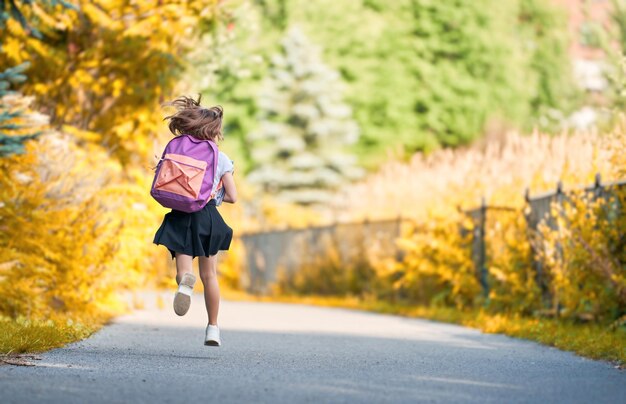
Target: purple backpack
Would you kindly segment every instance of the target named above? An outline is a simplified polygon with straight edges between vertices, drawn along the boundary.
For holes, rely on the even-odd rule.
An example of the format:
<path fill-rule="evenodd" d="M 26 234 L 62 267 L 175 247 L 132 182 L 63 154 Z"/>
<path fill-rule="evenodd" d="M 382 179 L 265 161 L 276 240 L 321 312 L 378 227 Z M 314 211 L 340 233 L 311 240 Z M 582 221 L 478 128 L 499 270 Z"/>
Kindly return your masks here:
<path fill-rule="evenodd" d="M 217 170 L 218 158 L 218 148 L 214 142 L 206 140 L 200 140 L 188 135 L 182 135 L 174 138 L 167 145 L 157 166 L 150 193 L 152 197 L 164 207 L 189 213 L 201 210 L 212 197 L 214 178 Z"/>

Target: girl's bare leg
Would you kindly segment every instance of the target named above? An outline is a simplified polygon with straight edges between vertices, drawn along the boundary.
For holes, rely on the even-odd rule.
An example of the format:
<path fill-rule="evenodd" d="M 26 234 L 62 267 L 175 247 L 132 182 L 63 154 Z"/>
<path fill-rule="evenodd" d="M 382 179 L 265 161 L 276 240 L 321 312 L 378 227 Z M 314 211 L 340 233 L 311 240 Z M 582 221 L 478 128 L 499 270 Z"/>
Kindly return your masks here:
<path fill-rule="evenodd" d="M 220 295 L 217 274 L 217 254 L 209 257 L 199 257 L 199 267 L 200 277 L 203 283 L 206 308 L 207 309 L 209 325 L 217 325 L 217 320 L 218 316 Z"/>
<path fill-rule="evenodd" d="M 176 279 L 177 284 L 180 284 L 183 274 L 188 273 L 193 273 L 192 266 L 193 257 L 188 255 L 182 254 L 177 252 L 175 257 L 176 265 L 177 272 Z"/>

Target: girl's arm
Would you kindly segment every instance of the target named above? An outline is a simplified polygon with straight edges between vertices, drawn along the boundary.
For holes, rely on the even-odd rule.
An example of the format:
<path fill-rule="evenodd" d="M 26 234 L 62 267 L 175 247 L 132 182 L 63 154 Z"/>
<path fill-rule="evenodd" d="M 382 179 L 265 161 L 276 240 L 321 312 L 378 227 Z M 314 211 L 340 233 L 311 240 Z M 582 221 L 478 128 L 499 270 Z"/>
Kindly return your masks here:
<path fill-rule="evenodd" d="M 224 202 L 233 203 L 237 202 L 237 192 L 233 176 L 231 172 L 226 172 L 221 179 L 225 190 L 225 194 L 223 200 Z"/>

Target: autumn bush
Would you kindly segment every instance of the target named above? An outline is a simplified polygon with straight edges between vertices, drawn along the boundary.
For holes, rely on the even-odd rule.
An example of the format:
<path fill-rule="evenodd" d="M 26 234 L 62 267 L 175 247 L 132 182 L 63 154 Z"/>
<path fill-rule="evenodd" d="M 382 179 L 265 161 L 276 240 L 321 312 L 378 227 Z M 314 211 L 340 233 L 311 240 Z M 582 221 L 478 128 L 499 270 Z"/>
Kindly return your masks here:
<path fill-rule="evenodd" d="M 109 159 L 103 149 L 93 146 L 87 150 L 80 148 L 66 135 L 58 133 L 48 135 L 27 145 L 27 154 L 0 159 L 0 191 L 1 209 L 0 255 L 3 261 L 0 267 L 0 292 L 4 297 L 0 306 L 0 312 L 11 317 L 26 316 L 33 319 L 59 316 L 92 314 L 117 309 L 116 298 L 120 290 L 129 290 L 155 276 L 154 254 L 149 243 L 149 232 L 153 225 L 153 214 L 141 203 L 143 188 L 119 182 L 117 175 L 121 169 L 120 165 Z"/>
<path fill-rule="evenodd" d="M 545 222 L 541 224 L 535 242 L 538 258 L 547 277 L 552 307 L 556 315 L 590 321 L 609 322 L 626 320 L 626 254 L 624 233 L 626 229 L 626 192 L 622 189 L 614 189 L 604 197 L 583 192 L 576 192 L 559 204 L 554 204 L 552 215 L 555 219 L 552 226 Z"/>
<path fill-rule="evenodd" d="M 394 275 L 397 279 L 394 283 L 394 288 L 401 291 L 401 297 L 422 304 L 449 305 L 460 307 L 471 305 L 476 298 L 480 298 L 479 294 L 480 286 L 477 281 L 471 259 L 470 238 L 472 233 L 467 231 L 470 225 L 468 220 L 458 212 L 452 216 L 443 215 L 432 221 L 421 225 L 412 226 L 399 241 L 400 247 L 405 253 L 402 262 L 397 264 L 398 272 Z M 439 215 L 433 211 L 434 216 Z"/>
<path fill-rule="evenodd" d="M 537 276 L 533 261 L 533 253 L 531 245 L 530 232 L 526 218 L 520 209 L 514 210 L 489 210 L 487 214 L 485 237 L 488 275 L 489 294 L 486 303 L 491 310 L 507 312 L 516 312 L 526 315 L 531 315 L 541 307 L 541 291 L 537 281 Z"/>

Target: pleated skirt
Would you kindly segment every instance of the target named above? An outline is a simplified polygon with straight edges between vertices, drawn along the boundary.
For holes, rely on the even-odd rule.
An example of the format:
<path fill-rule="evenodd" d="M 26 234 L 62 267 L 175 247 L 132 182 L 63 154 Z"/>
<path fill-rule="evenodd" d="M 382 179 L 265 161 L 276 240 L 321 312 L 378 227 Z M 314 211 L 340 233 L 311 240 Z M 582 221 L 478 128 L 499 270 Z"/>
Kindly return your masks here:
<path fill-rule="evenodd" d="M 164 245 L 170 252 L 174 259 L 177 252 L 195 257 L 216 255 L 219 250 L 228 250 L 232 241 L 233 231 L 225 222 L 216 207 L 215 200 L 210 200 L 204 208 L 197 212 L 189 213 L 173 210 L 166 214 L 162 223 L 154 236 L 154 243 L 158 245 Z"/>

